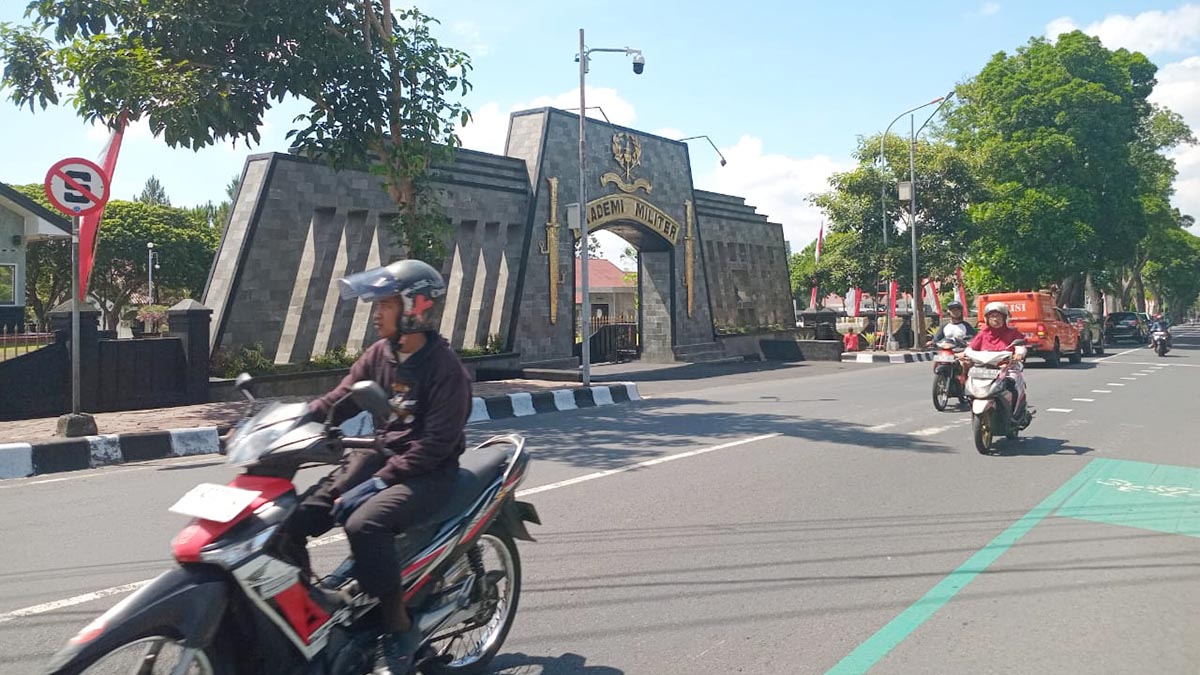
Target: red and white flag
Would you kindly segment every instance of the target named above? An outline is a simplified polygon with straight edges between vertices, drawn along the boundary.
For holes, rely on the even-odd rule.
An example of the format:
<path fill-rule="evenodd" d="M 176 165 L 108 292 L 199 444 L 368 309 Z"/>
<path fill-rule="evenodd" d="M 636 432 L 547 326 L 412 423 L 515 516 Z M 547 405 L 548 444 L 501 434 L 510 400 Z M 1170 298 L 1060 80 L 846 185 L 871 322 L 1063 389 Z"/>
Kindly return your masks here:
<path fill-rule="evenodd" d="M 822 223 L 816 244 L 815 253 L 815 261 L 819 262 L 822 250 L 823 238 L 823 223 Z"/>
<path fill-rule="evenodd" d="M 964 315 L 969 314 L 969 309 L 966 296 L 961 267 L 956 268 L 956 294 L 959 301 L 962 305 L 964 310 Z"/>
<path fill-rule="evenodd" d="M 847 291 L 844 302 L 844 310 L 848 316 L 855 317 L 859 316 L 859 306 L 861 294 L 860 289 L 852 288 Z"/>
<path fill-rule="evenodd" d="M 940 301 L 937 290 L 937 283 L 932 279 L 925 279 L 922 291 L 930 300 L 931 306 L 936 314 L 940 315 L 942 313 L 940 305 Z"/>
<path fill-rule="evenodd" d="M 79 301 L 85 299 L 91 272 L 94 264 L 99 228 L 104 209 L 102 208 L 82 217 L 80 222 Z M 126 118 L 123 114 L 112 133 L 97 162 L 103 170 L 107 179 L 110 193 L 112 189 L 114 171 L 121 146 L 126 125 Z"/>
<path fill-rule="evenodd" d="M 817 309 L 817 299 L 818 289 L 815 283 L 812 287 L 811 293 L 809 311 Z"/>
<path fill-rule="evenodd" d="M 888 316 L 895 317 L 898 291 L 898 282 L 894 281 L 890 281 L 888 289 Z"/>

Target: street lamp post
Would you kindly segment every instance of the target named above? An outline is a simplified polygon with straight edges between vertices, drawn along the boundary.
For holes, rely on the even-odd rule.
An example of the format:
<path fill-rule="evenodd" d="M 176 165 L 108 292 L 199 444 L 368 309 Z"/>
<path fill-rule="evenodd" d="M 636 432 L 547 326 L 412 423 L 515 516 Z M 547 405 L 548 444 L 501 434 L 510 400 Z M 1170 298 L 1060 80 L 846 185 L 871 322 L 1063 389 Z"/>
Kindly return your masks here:
<path fill-rule="evenodd" d="M 940 97 L 926 103 L 905 111 L 894 118 L 887 126 L 880 140 L 880 148 L 878 161 L 881 174 L 885 167 L 885 159 L 884 152 L 886 138 L 892 126 L 905 115 L 910 115 L 916 111 L 931 105 L 945 101 L 945 97 Z M 883 239 L 885 250 L 888 244 L 888 227 L 886 201 L 887 181 L 881 181 L 881 217 L 883 232 Z M 886 344 L 889 351 L 893 343 L 891 317 L 890 308 L 886 316 Z M 916 277 L 916 246 L 914 237 L 913 252 L 914 277 Z M 914 278 L 914 290 L 919 283 L 919 279 Z M 914 346 L 916 342 L 916 334 L 914 325 Z M 912 204 L 915 206 L 915 199 Z"/>
<path fill-rule="evenodd" d="M 156 261 L 157 255 L 154 251 L 154 242 L 147 242 L 148 258 L 148 304 L 154 304 L 154 289 L 153 272 L 157 265 Z"/>
<path fill-rule="evenodd" d="M 581 360 L 582 380 L 583 386 L 590 386 L 590 304 L 588 270 L 588 253 L 587 246 L 589 234 L 585 178 L 586 160 L 586 135 L 585 130 L 587 110 L 585 88 L 590 54 L 594 52 L 617 52 L 632 56 L 634 74 L 643 73 L 645 61 L 640 50 L 628 48 L 598 48 L 588 49 L 585 44 L 584 28 L 579 30 L 579 51 L 577 57 L 579 64 L 579 193 L 578 212 L 582 242 L 580 266 L 580 279 L 582 300 L 581 333 Z"/>
<path fill-rule="evenodd" d="M 913 308 L 909 309 L 912 315 L 914 339 L 914 348 L 922 346 L 918 341 L 918 335 L 924 336 L 924 304 L 921 299 L 920 286 L 920 279 L 918 269 L 918 250 L 916 196 L 915 157 L 916 138 L 925 127 L 940 110 L 955 95 L 953 90 L 945 96 L 937 100 L 941 102 L 925 121 L 920 128 L 913 131 L 915 117 L 910 114 L 910 142 L 909 147 L 910 153 L 910 209 L 911 219 L 910 224 L 912 259 L 913 289 Z"/>
<path fill-rule="evenodd" d="M 679 139 L 679 142 L 703 138 L 708 141 L 720 158 L 720 166 L 724 167 L 727 163 L 725 158 L 716 145 L 707 135 L 698 135 Z"/>

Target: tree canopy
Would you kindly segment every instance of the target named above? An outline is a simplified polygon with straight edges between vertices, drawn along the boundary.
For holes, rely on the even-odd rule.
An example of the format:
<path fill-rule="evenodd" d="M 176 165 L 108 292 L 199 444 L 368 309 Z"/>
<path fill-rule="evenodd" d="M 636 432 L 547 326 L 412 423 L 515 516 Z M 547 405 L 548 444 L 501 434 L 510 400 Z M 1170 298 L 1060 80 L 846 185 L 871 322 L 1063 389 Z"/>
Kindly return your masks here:
<path fill-rule="evenodd" d="M 448 224 L 424 178 L 431 163 L 459 144 L 455 129 L 469 120 L 469 111 L 453 97 L 468 92 L 469 56 L 440 44 L 430 32 L 435 20 L 413 8 L 393 12 L 391 0 L 258 0 L 249 3 L 208 0 L 35 0 L 29 4 L 30 26 L 0 28 L 0 57 L 6 62 L 0 84 L 15 104 L 35 109 L 68 100 L 82 117 L 112 125 L 124 115 L 131 123 L 146 118 L 152 131 L 171 146 L 198 149 L 223 141 L 257 142 L 265 111 L 290 96 L 311 104 L 288 135 L 304 155 L 321 158 L 337 168 L 369 169 L 380 175 L 400 214 L 394 230 L 399 244 L 411 255 L 439 257 Z"/>

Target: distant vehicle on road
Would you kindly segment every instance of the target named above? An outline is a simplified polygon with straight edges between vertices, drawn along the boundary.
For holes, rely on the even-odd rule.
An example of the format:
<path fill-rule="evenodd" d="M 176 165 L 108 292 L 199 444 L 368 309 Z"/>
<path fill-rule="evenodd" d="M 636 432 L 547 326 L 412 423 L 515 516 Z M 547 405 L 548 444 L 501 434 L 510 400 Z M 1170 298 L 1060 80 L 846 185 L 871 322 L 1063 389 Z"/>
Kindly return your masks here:
<path fill-rule="evenodd" d="M 1074 325 L 1080 337 L 1081 347 L 1085 356 L 1100 355 L 1104 353 L 1104 331 L 1103 324 L 1088 310 L 1081 308 L 1069 308 L 1062 311 L 1068 321 Z"/>
<path fill-rule="evenodd" d="M 1105 326 L 1106 342 L 1114 344 L 1121 340 L 1137 342 L 1145 342 L 1148 334 L 1148 324 L 1144 322 L 1136 312 L 1112 312 L 1105 318 Z"/>
<path fill-rule="evenodd" d="M 984 316 L 984 308 L 990 302 L 1005 302 L 1010 310 L 1009 325 L 1022 332 L 1025 337 L 1027 348 L 1031 354 L 1044 358 L 1052 367 L 1058 367 L 1064 353 L 1072 364 L 1080 363 L 1082 356 L 1079 334 L 1074 326 L 1060 310 L 1054 307 L 1051 294 L 1038 292 L 1010 292 L 979 295 L 977 299 L 979 316 Z"/>

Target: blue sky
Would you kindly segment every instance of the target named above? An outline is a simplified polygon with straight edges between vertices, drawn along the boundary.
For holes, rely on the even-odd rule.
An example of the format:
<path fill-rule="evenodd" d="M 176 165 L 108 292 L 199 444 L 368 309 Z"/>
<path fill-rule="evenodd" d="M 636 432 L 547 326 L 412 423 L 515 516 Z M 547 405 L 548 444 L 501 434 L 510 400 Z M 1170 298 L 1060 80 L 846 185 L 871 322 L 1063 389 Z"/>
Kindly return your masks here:
<path fill-rule="evenodd" d="M 466 146 L 501 153 L 508 112 L 541 105 L 577 106 L 578 69 L 574 62 L 579 28 L 586 28 L 588 46 L 642 48 L 647 63 L 644 75 L 633 76 L 627 58 L 618 54 L 595 54 L 588 79 L 589 105 L 599 104 L 614 122 L 669 136 L 709 134 L 730 161 L 723 169 L 706 143 L 692 149 L 697 186 L 742 196 L 783 226 L 794 250 L 814 239 L 822 217 L 804 198 L 823 189 L 830 172 L 848 167 L 856 136 L 877 133 L 899 112 L 943 94 L 978 71 L 996 51 L 1012 51 L 1033 36 L 1078 27 L 1100 36 L 1108 46 L 1143 50 L 1160 68 L 1156 98 L 1179 112 L 1200 131 L 1200 5 L 1165 2 L 769 2 L 659 1 L 629 4 L 570 1 L 431 0 L 417 5 L 442 21 L 441 39 L 473 55 L 475 90 L 466 98 L 477 119 L 462 132 Z M 150 174 L 159 177 L 176 206 L 221 200 L 227 180 L 240 172 L 247 153 L 287 149 L 284 136 L 297 109 L 293 103 L 270 112 L 265 120 L 262 145 L 250 150 L 223 145 L 197 152 L 170 149 L 143 128 L 133 128 L 127 137 L 112 191 L 116 198 L 132 198 Z M 4 143 L 0 158 L 0 180 L 10 183 L 40 182 L 53 161 L 69 156 L 95 157 L 105 143 L 105 131 L 88 127 L 68 108 L 31 112 L 0 102 Z M 1178 152 L 1181 174 L 1176 205 L 1200 217 L 1200 148 Z M 20 21 L 25 0 L 0 0 L 0 21 Z"/>

